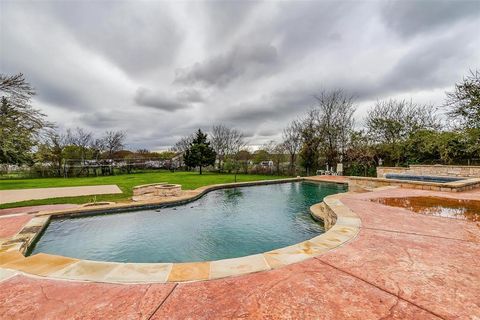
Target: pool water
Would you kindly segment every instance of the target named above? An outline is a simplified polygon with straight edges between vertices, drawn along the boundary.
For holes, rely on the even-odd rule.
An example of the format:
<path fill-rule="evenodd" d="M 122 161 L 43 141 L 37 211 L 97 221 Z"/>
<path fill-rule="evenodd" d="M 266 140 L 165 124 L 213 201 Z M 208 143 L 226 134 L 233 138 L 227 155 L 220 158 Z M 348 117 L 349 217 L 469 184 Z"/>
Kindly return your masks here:
<path fill-rule="evenodd" d="M 374 201 L 390 206 L 406 208 L 411 211 L 418 213 L 437 216 L 452 218 L 477 222 L 480 221 L 480 201 L 470 200 L 454 199 L 434 197 L 408 197 L 404 198 L 385 198 L 375 199 Z"/>
<path fill-rule="evenodd" d="M 384 176 L 388 179 L 404 180 L 409 181 L 434 182 L 432 183 L 444 183 L 455 182 L 460 181 L 465 179 L 463 178 L 454 177 L 438 176 L 430 176 L 418 175 L 396 174 L 388 174 Z"/>
<path fill-rule="evenodd" d="M 237 257 L 259 253 L 291 245 L 314 237 L 324 232 L 322 224 L 313 220 L 309 213 L 309 206 L 322 201 L 325 196 L 346 191 L 343 185 L 300 182 L 295 182 L 217 190 L 210 192 L 199 199 L 184 205 L 114 214 L 108 214 L 85 217 L 53 219 L 33 249 L 31 255 L 41 252 L 83 259 L 122 262 L 182 262 L 205 261 Z"/>

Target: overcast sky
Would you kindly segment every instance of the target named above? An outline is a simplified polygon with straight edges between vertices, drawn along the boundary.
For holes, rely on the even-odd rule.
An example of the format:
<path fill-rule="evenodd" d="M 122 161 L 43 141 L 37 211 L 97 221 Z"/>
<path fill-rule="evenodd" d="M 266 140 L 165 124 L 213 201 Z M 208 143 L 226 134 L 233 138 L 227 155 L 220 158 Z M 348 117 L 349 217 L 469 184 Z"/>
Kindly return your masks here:
<path fill-rule="evenodd" d="M 85 127 L 97 133 L 112 129 L 127 130 L 129 148 L 166 149 L 182 136 L 190 133 L 200 127 L 207 130 L 214 124 L 221 123 L 244 130 L 251 145 L 259 145 L 271 139 L 278 139 L 284 126 L 314 104 L 312 96 L 323 89 L 342 88 L 357 98 L 359 124 L 367 108 L 377 100 L 391 97 L 412 99 L 419 102 L 441 104 L 445 93 L 470 70 L 480 68 L 480 1 L 376 1 L 230 2 L 90 1 L 0 1 L 0 68 L 2 73 L 12 74 L 22 72 L 38 91 L 34 104 L 62 127 Z"/>

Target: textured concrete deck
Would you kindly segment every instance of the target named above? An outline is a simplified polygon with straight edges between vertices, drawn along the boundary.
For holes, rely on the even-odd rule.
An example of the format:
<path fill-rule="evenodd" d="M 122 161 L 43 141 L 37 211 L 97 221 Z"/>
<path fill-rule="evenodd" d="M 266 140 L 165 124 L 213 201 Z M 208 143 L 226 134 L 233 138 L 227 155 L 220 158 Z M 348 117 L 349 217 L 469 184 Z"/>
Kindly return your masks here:
<path fill-rule="evenodd" d="M 388 207 L 369 200 L 374 197 L 419 195 L 453 197 L 467 199 L 480 199 L 480 190 L 456 194 L 408 189 L 389 189 L 381 191 L 343 196 L 340 200 L 362 219 L 362 227 L 357 238 L 343 246 L 311 259 L 274 270 L 216 280 L 182 283 L 130 285 L 47 280 L 16 274 L 0 268 L 0 319 L 216 319 L 220 318 L 321 319 L 480 319 L 480 226 L 476 223 L 446 218 L 420 215 L 404 209 Z"/>
<path fill-rule="evenodd" d="M 344 176 L 337 176 L 321 175 L 317 175 L 319 176 L 314 176 L 306 177 L 306 180 L 309 180 L 321 182 L 331 182 L 344 184 L 348 183 L 348 177 Z"/>
<path fill-rule="evenodd" d="M 99 185 L 97 186 L 64 187 L 52 188 L 38 188 L 30 189 L 8 190 L 0 190 L 0 204 L 10 203 L 31 200 L 65 197 L 71 197 L 92 195 L 111 194 L 117 194 L 122 192 L 117 185 Z"/>

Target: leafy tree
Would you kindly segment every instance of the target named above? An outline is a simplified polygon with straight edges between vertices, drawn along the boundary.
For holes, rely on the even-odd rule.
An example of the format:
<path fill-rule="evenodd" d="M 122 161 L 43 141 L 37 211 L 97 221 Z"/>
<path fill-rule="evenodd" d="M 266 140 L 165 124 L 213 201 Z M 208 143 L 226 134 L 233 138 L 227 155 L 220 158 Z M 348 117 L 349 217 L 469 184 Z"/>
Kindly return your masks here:
<path fill-rule="evenodd" d="M 199 166 L 199 174 L 202 174 L 202 167 L 203 167 L 215 164 L 216 154 L 214 150 L 210 145 L 210 143 L 207 139 L 207 135 L 205 134 L 199 129 L 196 134 L 195 138 L 193 140 L 190 144 L 188 149 L 185 152 L 184 161 L 186 166 L 193 168 Z"/>
<path fill-rule="evenodd" d="M 453 92 L 448 92 L 447 97 L 446 106 L 451 108 L 449 115 L 460 121 L 463 127 L 468 128 L 480 128 L 480 71 L 476 70 L 477 71 L 470 71 L 470 75 L 466 76 L 461 83 L 457 83 Z"/>
<path fill-rule="evenodd" d="M 303 143 L 300 152 L 301 164 L 306 170 L 307 175 L 314 171 L 318 168 L 319 150 L 320 140 L 317 134 L 316 127 L 316 114 L 315 110 L 311 110 L 306 117 L 302 122 L 301 131 L 302 141 Z"/>
<path fill-rule="evenodd" d="M 480 159 L 480 128 L 468 128 L 464 130 L 465 147 L 466 157 L 467 161 L 468 159 L 468 164 L 470 164 L 470 160 L 475 159 Z"/>
<path fill-rule="evenodd" d="M 161 151 L 163 152 L 156 153 L 156 158 L 157 156 L 159 160 L 168 160 L 172 159 L 175 155 L 175 152 L 171 151 Z"/>
<path fill-rule="evenodd" d="M 31 106 L 31 100 L 35 92 L 29 83 L 26 81 L 22 73 L 13 76 L 9 76 L 0 74 L 0 92 L 1 96 L 0 105 L 0 163 L 11 163 L 20 164 L 32 161 L 31 150 L 38 143 L 44 129 L 53 126 L 45 120 L 45 115 Z"/>
<path fill-rule="evenodd" d="M 380 157 L 384 158 L 387 163 L 391 163 L 397 165 L 401 164 L 404 158 L 403 142 L 413 133 L 419 130 L 437 130 L 440 126 L 433 106 L 416 104 L 411 101 L 401 100 L 378 101 L 375 106 L 369 110 L 366 119 L 366 126 L 371 139 L 377 143 L 377 151 Z"/>
<path fill-rule="evenodd" d="M 344 170 L 347 175 L 370 176 L 375 174 L 376 156 L 373 145 L 368 136 L 364 131 L 352 131 L 349 144 L 345 151 L 345 155 L 343 161 L 345 165 L 345 169 Z"/>
<path fill-rule="evenodd" d="M 241 169 L 243 169 L 243 171 L 246 175 L 247 172 L 248 174 L 249 162 L 252 158 L 252 154 L 247 150 L 240 150 L 235 156 L 235 160 L 236 158 L 238 162 Z"/>
<path fill-rule="evenodd" d="M 91 145 L 92 141 L 94 140 L 92 132 L 87 131 L 82 128 L 78 127 L 73 131 L 69 129 L 67 131 L 67 139 L 68 143 L 78 148 L 80 152 L 80 159 L 82 164 L 84 164 L 87 158 L 88 154 L 87 155 L 88 150 Z"/>
<path fill-rule="evenodd" d="M 48 133 L 44 142 L 40 145 L 36 154 L 36 160 L 43 162 L 51 163 L 54 175 L 61 176 L 63 168 L 67 144 L 65 135 L 52 130 Z"/>
<path fill-rule="evenodd" d="M 270 155 L 268 151 L 262 148 L 262 149 L 255 150 L 254 154 L 253 155 L 253 162 L 256 164 L 258 164 L 264 161 L 269 161 L 270 159 Z"/>
<path fill-rule="evenodd" d="M 404 155 L 407 160 L 408 164 L 431 163 L 440 160 L 441 156 L 439 146 L 439 132 L 432 130 L 418 130 L 410 135 L 404 144 Z"/>

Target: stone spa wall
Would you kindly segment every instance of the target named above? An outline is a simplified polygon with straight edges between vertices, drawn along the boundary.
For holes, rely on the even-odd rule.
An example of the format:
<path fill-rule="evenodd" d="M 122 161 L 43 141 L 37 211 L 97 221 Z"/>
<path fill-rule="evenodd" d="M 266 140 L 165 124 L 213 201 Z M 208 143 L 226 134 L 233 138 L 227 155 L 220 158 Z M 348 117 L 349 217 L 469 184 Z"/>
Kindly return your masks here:
<path fill-rule="evenodd" d="M 445 165 L 412 165 L 407 168 L 405 167 L 377 167 L 377 178 L 383 178 L 387 174 L 393 173 L 394 174 L 408 174 L 415 175 L 438 176 L 465 177 L 480 177 L 480 166 L 467 166 Z"/>
<path fill-rule="evenodd" d="M 361 177 L 357 177 L 351 176 L 348 183 L 349 189 L 347 190 L 354 192 L 365 190 L 371 190 L 382 187 L 396 187 L 416 189 L 433 191 L 456 192 L 468 191 L 480 187 L 480 178 L 472 178 L 446 183 L 430 182 L 418 181 L 402 180 L 381 178 Z"/>

